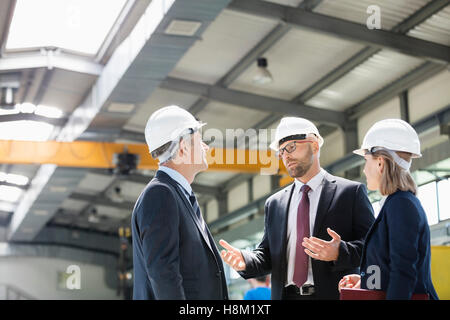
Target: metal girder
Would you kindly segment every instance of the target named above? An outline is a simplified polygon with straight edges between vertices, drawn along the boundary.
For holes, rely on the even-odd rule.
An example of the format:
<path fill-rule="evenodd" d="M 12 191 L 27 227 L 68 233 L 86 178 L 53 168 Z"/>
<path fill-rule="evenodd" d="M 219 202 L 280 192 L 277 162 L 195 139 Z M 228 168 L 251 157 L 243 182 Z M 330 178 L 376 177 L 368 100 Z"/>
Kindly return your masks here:
<path fill-rule="evenodd" d="M 0 185 L 5 186 L 18 188 L 24 190 L 28 189 L 30 185 L 29 184 L 25 185 L 18 185 L 13 183 L 9 183 L 4 181 L 0 181 Z"/>
<path fill-rule="evenodd" d="M 135 203 L 130 201 L 116 202 L 112 201 L 112 200 L 105 196 L 98 197 L 97 195 L 89 195 L 81 193 L 72 193 L 69 197 L 70 199 L 83 201 L 87 202 L 91 205 L 100 205 L 114 207 L 116 208 L 128 210 L 133 208 Z"/>
<path fill-rule="evenodd" d="M 282 115 L 287 115 L 300 116 L 318 122 L 341 126 L 345 123 L 345 118 L 344 113 L 312 107 L 302 104 L 294 103 L 284 100 L 262 96 L 245 92 L 225 88 L 218 86 L 205 84 L 197 82 L 169 77 L 161 83 L 161 88 L 165 89 L 193 94 L 230 104 L 242 106 L 247 108 L 267 112 L 275 112 Z"/>
<path fill-rule="evenodd" d="M 378 106 L 396 96 L 402 92 L 418 84 L 444 70 L 446 67 L 442 65 L 426 62 L 419 67 L 403 76 L 399 79 L 385 86 L 385 87 L 371 95 L 362 101 L 351 107 L 346 111 L 350 120 L 354 120 L 371 111 L 374 107 Z"/>
<path fill-rule="evenodd" d="M 313 10 L 323 2 L 323 0 L 304 0 L 300 3 L 299 8 L 306 10 L 311 11 Z"/>
<path fill-rule="evenodd" d="M 139 183 L 145 185 L 149 183 L 154 176 L 152 175 L 145 175 L 137 173 L 132 173 L 125 176 L 120 176 L 117 181 L 125 181 Z M 196 183 L 192 183 L 191 186 L 194 191 L 206 195 L 217 196 L 223 192 L 220 187 L 215 187 Z M 102 170 L 95 169 L 90 171 L 90 173 L 105 175 L 111 175 Z"/>
<path fill-rule="evenodd" d="M 427 4 L 394 28 L 393 29 L 394 32 L 404 33 L 408 32 L 408 31 L 426 20 L 436 13 L 443 9 L 450 4 L 450 0 L 434 0 L 427 3 Z"/>
<path fill-rule="evenodd" d="M 311 12 L 301 9 L 259 0 L 253 0 L 239 1 L 235 0 L 229 5 L 228 9 L 234 10 L 267 18 L 284 21 L 292 26 L 305 28 L 337 37 L 379 48 L 385 48 L 401 52 L 405 54 L 418 57 L 432 60 L 444 64 L 450 62 L 450 47 L 384 30 L 370 30 L 364 25 L 320 14 Z"/>
<path fill-rule="evenodd" d="M 78 137 L 77 141 L 95 141 L 112 142 L 118 140 L 123 140 L 134 141 L 137 143 L 145 143 L 145 137 L 144 133 L 123 129 L 99 129 L 97 130 L 91 129 L 85 131 Z"/>
<path fill-rule="evenodd" d="M 437 113 L 433 115 L 421 120 L 417 122 L 413 125 L 415 129 L 418 133 L 424 132 L 434 127 L 439 126 L 443 124 L 449 124 L 450 122 L 450 104 L 444 108 L 444 109 Z"/>
<path fill-rule="evenodd" d="M 409 109 L 409 104 L 408 91 L 406 90 L 399 94 L 400 106 L 400 115 L 401 119 L 409 123 L 410 122 Z"/>
<path fill-rule="evenodd" d="M 6 41 L 8 36 L 9 30 L 17 1 L 15 0 L 9 0 L 3 2 L 8 2 L 8 8 L 1 15 L 2 19 L 0 19 L 0 21 L 4 21 L 2 26 L 0 26 L 0 57 L 4 56 L 3 55 L 4 49 L 6 45 Z"/>
<path fill-rule="evenodd" d="M 294 99 L 295 102 L 302 102 L 307 101 L 327 87 L 339 79 L 375 54 L 381 50 L 379 48 L 367 47 L 357 53 L 313 84 Z M 403 34 L 430 17 L 450 3 L 450 0 L 434 0 L 429 3 L 392 29 L 392 32 Z"/>
<path fill-rule="evenodd" d="M 247 205 L 219 218 L 213 222 L 208 225 L 213 235 L 217 234 L 220 230 L 233 224 L 243 219 L 256 214 L 259 212 L 263 212 L 266 200 L 273 194 L 269 194 L 248 204 Z M 272 192 L 277 192 L 280 188 L 278 188 Z"/>
<path fill-rule="evenodd" d="M 233 177 L 221 185 L 221 189 L 222 189 L 226 192 L 238 185 L 242 183 L 246 182 L 252 179 L 254 175 L 252 174 L 241 174 Z"/>
<path fill-rule="evenodd" d="M 341 78 L 346 74 L 365 61 L 370 58 L 370 57 L 381 50 L 377 48 L 367 47 L 351 57 L 343 63 L 333 70 L 317 81 L 304 91 L 295 97 L 292 101 L 299 102 L 307 101 L 319 93 L 324 89 Z"/>
<path fill-rule="evenodd" d="M 224 87 L 228 86 L 237 78 L 253 63 L 265 52 L 284 36 L 291 28 L 290 26 L 284 23 L 280 23 L 262 40 L 241 60 L 224 76 L 219 80 L 217 84 Z"/>
<path fill-rule="evenodd" d="M 189 109 L 188 111 L 195 116 L 196 115 L 202 111 L 207 105 L 209 103 L 209 99 L 204 97 L 200 97 Z"/>
<path fill-rule="evenodd" d="M 0 71 L 8 71 L 41 68 L 46 68 L 50 70 L 54 68 L 98 76 L 103 72 L 103 66 L 88 59 L 79 56 L 61 52 L 53 54 L 49 59 L 49 55 L 44 55 L 39 52 L 34 52 L 32 53 L 10 54 L 6 55 L 0 59 Z"/>
<path fill-rule="evenodd" d="M 18 121 L 27 120 L 32 121 L 43 122 L 51 124 L 56 126 L 60 126 L 64 125 L 67 120 L 66 118 L 49 118 L 47 117 L 34 114 L 26 113 L 17 113 L 19 114 L 0 115 L 0 122 L 5 122 Z"/>
<path fill-rule="evenodd" d="M 450 139 L 441 143 L 424 150 L 422 153 L 422 157 L 413 160 L 410 171 L 413 172 L 413 171 L 428 167 L 433 164 L 446 159 L 450 158 Z"/>

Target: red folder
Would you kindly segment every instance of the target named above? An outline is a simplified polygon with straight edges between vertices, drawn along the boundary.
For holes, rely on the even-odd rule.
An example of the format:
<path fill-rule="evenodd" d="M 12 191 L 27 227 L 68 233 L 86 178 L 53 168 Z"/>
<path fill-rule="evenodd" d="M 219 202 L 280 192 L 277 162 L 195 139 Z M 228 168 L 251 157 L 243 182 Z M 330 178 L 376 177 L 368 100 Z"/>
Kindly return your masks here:
<path fill-rule="evenodd" d="M 386 300 L 386 292 L 377 290 L 354 289 L 346 288 L 342 288 L 340 294 L 340 300 Z M 429 294 L 413 294 L 410 300 L 429 300 Z"/>

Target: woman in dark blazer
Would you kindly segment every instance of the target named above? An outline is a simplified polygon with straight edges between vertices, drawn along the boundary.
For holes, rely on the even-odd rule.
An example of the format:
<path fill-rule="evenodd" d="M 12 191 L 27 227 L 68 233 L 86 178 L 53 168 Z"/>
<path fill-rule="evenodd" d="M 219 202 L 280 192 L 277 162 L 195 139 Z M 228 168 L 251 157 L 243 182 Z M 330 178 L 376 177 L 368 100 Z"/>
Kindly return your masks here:
<path fill-rule="evenodd" d="M 361 257 L 360 274 L 346 275 L 339 283 L 339 288 L 357 288 L 379 290 L 386 292 L 386 299 L 410 299 L 414 293 L 428 294 L 431 299 L 439 299 L 432 283 L 430 267 L 431 254 L 430 243 L 430 232 L 426 215 L 420 202 L 416 196 L 417 187 L 410 174 L 409 170 L 412 158 L 420 157 L 420 143 L 417 133 L 408 123 L 398 119 L 387 119 L 378 122 L 371 127 L 365 137 L 361 149 L 353 151 L 365 158 L 364 172 L 366 176 L 369 190 L 378 190 L 382 194 L 381 209 L 377 218 L 367 234 Z"/>

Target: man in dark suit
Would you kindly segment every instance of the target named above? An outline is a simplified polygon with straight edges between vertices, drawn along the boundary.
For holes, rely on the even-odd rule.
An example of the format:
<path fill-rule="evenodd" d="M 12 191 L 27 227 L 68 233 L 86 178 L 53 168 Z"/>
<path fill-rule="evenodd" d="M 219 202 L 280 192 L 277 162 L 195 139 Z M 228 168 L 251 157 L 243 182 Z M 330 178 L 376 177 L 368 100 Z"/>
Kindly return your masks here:
<path fill-rule="evenodd" d="M 238 250 L 221 239 L 220 243 L 225 249 L 221 254 L 223 259 L 246 279 L 272 273 L 272 299 L 294 299 L 299 300 L 322 299 L 339 299 L 338 282 L 344 275 L 358 270 L 365 235 L 374 221 L 373 209 L 368 199 L 364 185 L 331 175 L 320 167 L 319 156 L 323 140 L 314 124 L 303 118 L 286 117 L 282 119 L 278 127 L 271 147 L 277 151 L 291 177 L 295 178 L 294 183 L 271 196 L 265 203 L 265 227 L 263 239 L 254 251 Z"/>
<path fill-rule="evenodd" d="M 228 299 L 223 264 L 208 227 L 202 217 L 198 203 L 190 185 L 198 172 L 206 170 L 208 166 L 205 155 L 209 147 L 202 142 L 200 131 L 202 124 L 184 109 L 174 106 L 170 106 L 161 109 L 152 114 L 146 126 L 145 135 L 152 157 L 160 159 L 160 165 L 155 177 L 146 187 L 137 200 L 132 216 L 132 230 L 134 274 L 134 299 L 213 299 L 217 300 Z"/>

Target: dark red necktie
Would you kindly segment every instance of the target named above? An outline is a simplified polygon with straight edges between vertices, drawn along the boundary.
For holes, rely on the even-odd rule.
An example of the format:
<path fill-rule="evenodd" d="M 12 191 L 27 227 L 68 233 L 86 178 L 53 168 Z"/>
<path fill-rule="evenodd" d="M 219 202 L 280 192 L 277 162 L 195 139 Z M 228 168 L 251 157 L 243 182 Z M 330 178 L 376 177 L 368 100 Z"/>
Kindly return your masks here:
<path fill-rule="evenodd" d="M 298 207 L 297 214 L 297 238 L 296 247 L 295 266 L 293 280 L 296 285 L 300 287 L 306 282 L 308 274 L 308 260 L 309 256 L 304 252 L 304 247 L 302 246 L 303 238 L 310 236 L 310 228 L 309 209 L 310 205 L 309 201 L 308 192 L 312 189 L 307 185 L 303 185 L 300 190 L 302 193 L 302 197 Z"/>

